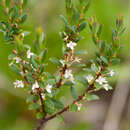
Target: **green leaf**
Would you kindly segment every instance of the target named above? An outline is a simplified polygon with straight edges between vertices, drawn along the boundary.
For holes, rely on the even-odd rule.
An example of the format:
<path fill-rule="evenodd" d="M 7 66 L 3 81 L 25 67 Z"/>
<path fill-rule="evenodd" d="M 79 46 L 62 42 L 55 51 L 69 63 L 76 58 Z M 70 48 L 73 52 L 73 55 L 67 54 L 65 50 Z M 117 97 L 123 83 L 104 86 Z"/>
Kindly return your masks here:
<path fill-rule="evenodd" d="M 45 107 L 52 108 L 54 108 L 54 104 L 52 100 L 51 99 L 47 99 L 44 103 Z"/>
<path fill-rule="evenodd" d="M 14 12 L 12 15 L 12 16 L 13 22 L 17 16 L 18 18 L 19 16 L 19 8 L 17 4 L 15 4 L 13 8 Z"/>
<path fill-rule="evenodd" d="M 11 70 L 15 72 L 16 74 L 20 74 L 21 70 L 17 67 L 19 66 L 17 66 L 13 64 L 13 65 L 10 66 Z"/>
<path fill-rule="evenodd" d="M 73 104 L 71 104 L 69 108 L 70 112 L 77 112 L 78 108 L 77 105 Z"/>
<path fill-rule="evenodd" d="M 83 64 L 77 63 L 76 64 L 72 64 L 71 68 L 72 67 L 85 67 L 87 65 Z"/>
<path fill-rule="evenodd" d="M 62 65 L 60 61 L 58 59 L 54 58 L 50 58 L 50 61 L 56 64 L 61 67 Z"/>
<path fill-rule="evenodd" d="M 126 27 L 124 28 L 120 31 L 120 36 L 122 36 L 126 29 Z"/>
<path fill-rule="evenodd" d="M 45 82 L 47 82 L 47 84 L 51 84 L 52 85 L 56 84 L 56 83 L 55 79 L 49 79 Z"/>
<path fill-rule="evenodd" d="M 78 22 L 80 18 L 80 13 L 79 12 L 75 7 L 74 9 L 73 13 L 74 11 L 71 21 L 72 25 L 74 23 L 78 23 Z"/>
<path fill-rule="evenodd" d="M 27 18 L 27 14 L 23 14 L 21 17 L 21 23 L 24 23 L 25 22 Z"/>
<path fill-rule="evenodd" d="M 30 61 L 32 65 L 35 69 L 38 69 L 38 65 L 36 61 L 35 62 L 34 58 L 31 58 L 31 61 Z"/>
<path fill-rule="evenodd" d="M 106 45 L 106 41 L 102 41 L 104 42 L 101 42 L 101 51 L 104 52 Z"/>
<path fill-rule="evenodd" d="M 86 79 L 82 76 L 76 76 L 76 78 L 78 81 L 86 86 L 88 85 L 88 83 Z"/>
<path fill-rule="evenodd" d="M 85 7 L 84 12 L 85 14 L 88 10 L 90 5 L 90 2 L 88 1 Z"/>
<path fill-rule="evenodd" d="M 39 42 L 42 44 L 44 41 L 44 32 L 42 32 L 39 38 Z"/>
<path fill-rule="evenodd" d="M 40 108 L 40 105 L 36 103 L 33 103 L 29 105 L 29 110 L 35 110 Z"/>
<path fill-rule="evenodd" d="M 61 18 L 65 24 L 66 25 L 68 25 L 68 21 L 66 19 L 63 15 L 60 15 Z"/>
<path fill-rule="evenodd" d="M 45 72 L 45 76 L 46 74 L 47 78 L 51 79 L 49 78 L 55 78 L 51 73 L 47 72 Z"/>
<path fill-rule="evenodd" d="M 33 84 L 35 82 L 34 78 L 33 78 L 31 73 L 25 73 L 24 75 L 26 76 L 28 81 L 29 81 L 29 83 Z"/>
<path fill-rule="evenodd" d="M 78 29 L 79 33 L 80 32 L 85 29 L 85 28 L 87 24 L 88 23 L 84 22 L 82 23 L 81 23 Z"/>
<path fill-rule="evenodd" d="M 89 68 L 84 68 L 83 70 L 89 73 L 92 73 L 92 70 Z"/>
<path fill-rule="evenodd" d="M 100 98 L 96 95 L 92 94 L 86 94 L 85 96 L 88 101 L 98 100 Z"/>
<path fill-rule="evenodd" d="M 41 52 L 40 56 L 42 57 L 41 61 L 44 62 L 46 58 L 47 54 L 47 49 L 46 48 Z"/>
<path fill-rule="evenodd" d="M 102 56 L 100 57 L 102 61 L 106 64 L 108 64 L 108 61 L 106 57 Z"/>
<path fill-rule="evenodd" d="M 45 64 L 41 64 L 40 67 L 40 73 L 41 75 L 44 71 L 44 69 L 46 65 Z"/>
<path fill-rule="evenodd" d="M 73 82 L 69 81 L 68 81 L 63 84 L 67 86 L 72 86 L 73 84 Z"/>
<path fill-rule="evenodd" d="M 46 99 L 44 103 L 45 109 L 45 111 L 50 114 L 52 114 L 56 112 L 54 104 L 52 100 L 51 99 L 47 99 L 47 101 Z"/>
<path fill-rule="evenodd" d="M 65 0 L 66 2 L 66 6 L 67 10 L 71 8 L 72 6 L 72 0 Z"/>
<path fill-rule="evenodd" d="M 113 54 L 114 52 L 112 45 L 109 45 L 108 49 L 109 47 L 109 51 L 108 54 L 110 58 Z"/>
<path fill-rule="evenodd" d="M 58 110 L 65 108 L 64 107 L 64 106 L 60 101 L 53 99 L 51 99 L 53 103 L 55 108 Z"/>
<path fill-rule="evenodd" d="M 11 0 L 6 0 L 6 6 L 9 7 L 10 6 Z"/>
<path fill-rule="evenodd" d="M 23 2 L 23 9 L 27 4 L 28 0 L 22 0 Z"/>
<path fill-rule="evenodd" d="M 97 72 L 98 72 L 98 67 L 94 64 L 92 64 L 91 67 L 92 71 Z"/>
<path fill-rule="evenodd" d="M 111 65 L 115 65 L 119 63 L 120 63 L 120 59 L 116 58 L 113 58 L 111 64 Z"/>
<path fill-rule="evenodd" d="M 97 35 L 99 38 L 102 32 L 103 26 L 103 25 L 102 23 L 99 27 L 97 34 Z"/>
<path fill-rule="evenodd" d="M 63 116 L 61 115 L 56 115 L 57 119 L 61 122 L 65 121 L 64 120 Z"/>
<path fill-rule="evenodd" d="M 87 54 L 87 51 L 81 50 L 73 53 L 75 54 L 73 55 L 80 55 Z"/>
<path fill-rule="evenodd" d="M 56 96 L 59 92 L 59 90 L 52 90 L 52 93 L 51 93 L 53 97 Z"/>
<path fill-rule="evenodd" d="M 27 103 L 32 102 L 35 100 L 36 101 L 38 101 L 39 97 L 38 99 L 38 96 L 34 95 L 32 95 L 28 97 L 26 101 Z"/>
<path fill-rule="evenodd" d="M 36 118 L 39 119 L 43 118 L 44 117 L 44 113 L 43 112 L 39 112 L 36 114 Z"/>
<path fill-rule="evenodd" d="M 8 57 L 9 60 L 13 59 L 13 58 L 17 56 L 14 54 L 10 54 Z"/>
<path fill-rule="evenodd" d="M 72 86 L 71 89 L 72 97 L 76 99 L 78 96 L 77 89 L 76 88 Z"/>

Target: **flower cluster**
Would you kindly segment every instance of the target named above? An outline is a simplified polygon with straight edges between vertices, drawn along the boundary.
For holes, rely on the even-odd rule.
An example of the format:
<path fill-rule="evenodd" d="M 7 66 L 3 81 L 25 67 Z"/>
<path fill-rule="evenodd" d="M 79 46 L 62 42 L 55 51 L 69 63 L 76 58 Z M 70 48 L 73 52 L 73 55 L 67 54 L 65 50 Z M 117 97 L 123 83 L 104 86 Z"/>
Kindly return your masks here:
<path fill-rule="evenodd" d="M 23 81 L 19 80 L 17 80 L 13 83 L 15 88 L 23 88 L 24 86 L 24 85 Z"/>

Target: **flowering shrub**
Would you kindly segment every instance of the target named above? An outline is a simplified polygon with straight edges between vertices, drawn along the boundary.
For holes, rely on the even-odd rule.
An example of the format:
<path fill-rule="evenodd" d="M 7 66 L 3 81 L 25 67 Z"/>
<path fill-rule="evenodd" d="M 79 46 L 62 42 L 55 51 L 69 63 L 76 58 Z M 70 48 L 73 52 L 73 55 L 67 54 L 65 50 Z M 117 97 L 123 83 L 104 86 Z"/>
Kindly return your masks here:
<path fill-rule="evenodd" d="M 1 20 L 0 25 L 0 31 L 3 32 L 5 41 L 11 44 L 15 47 L 9 57 L 10 62 L 9 67 L 18 75 L 18 79 L 14 83 L 14 88 L 23 88 L 28 94 L 27 102 L 29 103 L 29 109 L 36 111 L 36 117 L 40 120 L 36 130 L 40 130 L 44 123 L 56 117 L 61 120 L 62 120 L 61 114 L 67 111 L 74 112 L 82 110 L 83 104 L 82 106 L 83 101 L 87 101 L 96 100 L 100 98 L 96 95 L 91 93 L 104 89 L 107 91 L 112 89 L 112 88 L 107 81 L 109 77 L 112 77 L 116 74 L 115 71 L 108 68 L 112 65 L 119 63 L 120 60 L 116 57 L 121 47 L 120 44 L 120 37 L 125 30 L 123 23 L 123 16 L 119 15 L 116 21 L 116 26 L 112 33 L 112 39 L 111 43 L 107 43 L 107 41 L 101 39 L 101 35 L 103 27 L 103 25 L 98 23 L 96 17 L 86 18 L 86 13 L 88 9 L 90 2 L 89 0 L 78 0 L 78 3 L 76 4 L 71 0 L 66 0 L 66 16 L 60 16 L 64 23 L 64 28 L 60 35 L 63 41 L 63 52 L 62 59 L 50 58 L 50 61 L 58 66 L 58 70 L 56 74 L 52 74 L 45 71 L 47 64 L 45 60 L 47 53 L 47 49 L 45 46 L 44 34 L 41 29 L 38 30 L 35 42 L 33 47 L 31 47 L 24 42 L 24 37 L 30 33 L 22 30 L 22 25 L 26 20 L 27 14 L 23 12 L 25 6 L 28 0 L 21 0 L 15 3 L 10 0 L 1 0 L 0 7 L 5 17 Z M 97 47 L 95 59 L 90 61 L 91 65 L 90 67 L 82 63 L 82 59 L 77 56 L 85 53 L 82 51 L 76 52 L 75 49 L 80 40 L 82 40 L 81 32 L 85 29 L 88 24 L 92 35 L 92 39 L 96 47 Z M 65 101 L 59 100 L 58 96 L 61 92 L 61 87 L 69 87 L 73 98 L 73 102 L 68 105 L 65 104 Z M 81 75 L 76 74 L 73 68 L 80 68 L 84 73 Z M 78 93 L 77 88 L 79 84 L 84 87 L 84 91 L 82 93 Z"/>

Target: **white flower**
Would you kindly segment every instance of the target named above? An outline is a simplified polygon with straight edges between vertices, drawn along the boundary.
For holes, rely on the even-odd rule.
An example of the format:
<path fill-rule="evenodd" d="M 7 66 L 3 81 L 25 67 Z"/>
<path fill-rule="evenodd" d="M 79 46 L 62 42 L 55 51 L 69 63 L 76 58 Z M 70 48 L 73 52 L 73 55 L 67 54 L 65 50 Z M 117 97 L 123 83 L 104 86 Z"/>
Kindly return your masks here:
<path fill-rule="evenodd" d="M 71 49 L 72 51 L 74 48 L 77 44 L 74 42 L 70 41 L 67 45 L 67 47 Z"/>
<path fill-rule="evenodd" d="M 46 86 L 46 91 L 49 93 L 51 93 L 52 89 L 52 85 L 47 84 L 49 85 Z"/>
<path fill-rule="evenodd" d="M 36 80 L 32 87 L 33 92 L 35 89 L 39 88 L 38 82 Z"/>
<path fill-rule="evenodd" d="M 22 72 L 20 72 L 21 76 L 24 76 L 24 72 L 20 71 Z"/>
<path fill-rule="evenodd" d="M 28 64 L 30 63 L 24 60 L 23 61 L 24 64 Z"/>
<path fill-rule="evenodd" d="M 45 94 L 43 93 L 41 93 L 42 98 L 45 99 Z"/>
<path fill-rule="evenodd" d="M 73 75 L 71 75 L 70 78 L 69 78 L 72 83 L 75 83 Z"/>
<path fill-rule="evenodd" d="M 75 62 L 76 62 L 80 63 L 81 59 L 81 58 L 76 57 L 74 61 Z"/>
<path fill-rule="evenodd" d="M 23 81 L 19 80 L 17 80 L 13 83 L 15 88 L 21 88 L 19 87 L 23 88 L 24 86 L 24 85 Z"/>
<path fill-rule="evenodd" d="M 113 70 L 112 69 L 109 73 L 109 74 L 111 77 L 115 75 L 115 71 Z"/>
<path fill-rule="evenodd" d="M 96 82 L 100 84 L 101 86 L 103 83 L 107 83 L 106 78 L 101 76 L 100 75 L 98 79 L 96 79 Z"/>
<path fill-rule="evenodd" d="M 94 79 L 94 78 L 90 73 L 86 78 L 89 83 Z"/>
<path fill-rule="evenodd" d="M 15 63 L 19 63 L 21 60 L 21 58 L 17 57 L 12 58 L 17 62 Z"/>
<path fill-rule="evenodd" d="M 32 58 L 30 57 L 34 55 L 30 50 L 30 48 L 27 52 L 27 58 L 29 59 Z"/>
<path fill-rule="evenodd" d="M 103 87 L 107 92 L 109 89 L 109 85 L 108 84 L 104 84 Z"/>
<path fill-rule="evenodd" d="M 66 70 L 65 73 L 64 77 L 67 78 L 71 77 L 72 75 L 72 70 Z"/>
<path fill-rule="evenodd" d="M 80 111 L 82 106 L 82 104 L 77 104 L 79 103 L 76 104 L 78 108 L 78 111 Z"/>
<path fill-rule="evenodd" d="M 70 79 L 74 84 L 74 78 L 72 72 L 72 70 L 66 70 L 64 76 L 66 79 Z"/>

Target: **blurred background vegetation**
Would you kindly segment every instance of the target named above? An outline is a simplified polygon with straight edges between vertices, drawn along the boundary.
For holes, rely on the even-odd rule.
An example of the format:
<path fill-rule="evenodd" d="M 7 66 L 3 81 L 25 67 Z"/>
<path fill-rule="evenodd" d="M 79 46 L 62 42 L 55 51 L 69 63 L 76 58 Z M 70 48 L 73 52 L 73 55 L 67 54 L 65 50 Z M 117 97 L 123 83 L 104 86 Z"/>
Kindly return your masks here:
<path fill-rule="evenodd" d="M 87 103 L 86 105 L 87 109 L 83 112 L 74 114 L 75 113 L 65 113 L 65 122 L 63 123 L 57 122 L 57 120 L 50 121 L 44 128 L 48 130 L 130 130 L 130 95 L 128 91 L 130 87 L 130 42 L 130 0 L 92 0 L 91 5 L 86 17 L 93 16 L 97 16 L 98 21 L 104 24 L 104 31 L 102 35 L 103 39 L 106 39 L 109 43 L 111 40 L 112 26 L 116 25 L 115 24 L 115 20 L 118 14 L 123 14 L 125 19 L 125 24 L 127 29 L 121 40 L 122 42 L 123 48 L 118 56 L 121 58 L 121 64 L 113 67 L 116 70 L 118 70 L 118 75 L 110 81 L 113 86 L 119 89 L 121 93 L 111 91 L 107 93 L 103 91 L 97 93 L 101 98 L 101 100 L 95 102 Z M 8 66 L 8 56 L 11 52 L 12 48 L 12 45 L 4 43 L 3 35 L 4 34 L 0 33 L 0 130 L 33 130 L 37 122 L 35 119 L 34 113 L 29 111 L 25 100 L 27 95 L 28 94 L 20 89 L 14 89 L 12 84 L 13 80 L 17 78 L 11 71 Z M 46 42 L 49 53 L 47 58 L 56 56 L 56 57 L 60 58 L 62 53 L 61 46 L 62 48 L 62 41 L 59 35 L 59 33 L 63 27 L 63 23 L 61 21 L 59 17 L 60 14 L 65 14 L 64 0 L 29 0 L 27 5 L 26 10 L 28 14 L 28 19 L 24 26 L 24 29 L 32 33 L 25 39 L 25 43 L 32 44 L 35 39 L 35 32 L 37 27 L 42 26 L 46 35 Z M 87 28 L 83 33 L 84 38 L 78 45 L 77 50 L 81 49 L 88 52 L 83 58 L 83 63 L 88 63 L 90 59 L 94 57 L 94 51 L 95 47 L 91 39 L 90 30 Z M 47 69 L 47 70 L 51 72 L 55 72 L 56 68 L 53 64 L 50 64 Z M 116 104 L 115 108 L 119 108 L 114 114 L 113 106 L 113 101 L 120 104 Z M 113 123 L 115 121 L 118 127 L 117 129 L 112 129 Z M 121 98 L 117 98 L 119 94 Z M 113 120 L 112 124 L 109 120 Z M 0 16 L 1 18 L 1 11 Z M 122 106 L 120 109 L 121 104 Z"/>

